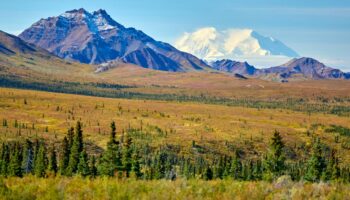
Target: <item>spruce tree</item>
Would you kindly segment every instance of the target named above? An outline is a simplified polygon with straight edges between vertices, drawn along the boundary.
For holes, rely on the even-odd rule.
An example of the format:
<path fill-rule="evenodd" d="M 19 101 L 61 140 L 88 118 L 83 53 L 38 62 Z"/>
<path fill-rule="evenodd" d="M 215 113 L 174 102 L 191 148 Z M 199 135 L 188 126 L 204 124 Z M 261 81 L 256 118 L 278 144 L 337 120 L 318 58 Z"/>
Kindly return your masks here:
<path fill-rule="evenodd" d="M 2 143 L 1 161 L 0 164 L 0 172 L 3 176 L 7 176 L 8 172 L 8 164 L 10 161 L 10 151 L 9 147 L 6 143 Z"/>
<path fill-rule="evenodd" d="M 142 175 L 140 165 L 139 158 L 137 152 L 134 152 L 132 156 L 132 162 L 131 173 L 137 178 L 141 177 Z"/>
<path fill-rule="evenodd" d="M 111 124 L 110 140 L 107 144 L 107 148 L 105 152 L 103 152 L 102 156 L 101 156 L 99 165 L 98 166 L 98 172 L 100 175 L 109 176 L 114 176 L 115 171 L 121 166 L 121 161 L 118 142 L 115 139 L 116 131 L 115 124 L 113 121 Z"/>
<path fill-rule="evenodd" d="M 82 152 L 84 146 L 83 141 L 83 135 L 82 124 L 79 120 L 76 125 L 74 138 L 73 143 L 76 142 L 78 145 L 78 149 L 79 153 Z"/>
<path fill-rule="evenodd" d="M 254 180 L 261 180 L 262 176 L 262 165 L 260 160 L 258 160 L 252 163 L 253 166 L 252 167 L 252 175 Z"/>
<path fill-rule="evenodd" d="M 35 168 L 37 158 L 40 146 L 40 141 L 37 139 L 35 139 L 33 143 L 33 173 L 35 174 L 34 170 Z"/>
<path fill-rule="evenodd" d="M 238 153 L 236 151 L 235 155 L 236 154 L 234 158 L 232 159 L 230 169 L 230 173 L 232 178 L 236 180 L 237 180 L 241 179 L 242 171 L 242 164 L 238 157 Z"/>
<path fill-rule="evenodd" d="M 123 169 L 126 173 L 128 177 L 130 170 L 131 172 L 131 161 L 132 151 L 131 147 L 132 143 L 132 138 L 127 135 L 129 134 L 127 134 L 124 139 L 124 142 L 122 148 L 122 161 Z"/>
<path fill-rule="evenodd" d="M 92 156 L 90 160 L 89 158 L 90 162 L 90 174 L 92 178 L 93 176 L 93 178 L 97 176 L 97 173 L 96 160 L 95 156 Z"/>
<path fill-rule="evenodd" d="M 285 157 L 283 151 L 285 145 L 279 132 L 275 131 L 272 138 L 271 139 L 270 147 L 269 148 L 269 152 L 266 159 L 264 161 L 264 179 L 267 180 L 271 180 L 283 174 L 283 172 L 285 169 Z"/>
<path fill-rule="evenodd" d="M 166 167 L 165 167 L 167 160 L 167 153 L 162 150 L 159 151 L 154 159 L 152 168 L 153 166 L 154 170 L 154 178 L 157 179 L 161 179 L 165 177 L 166 171 Z"/>
<path fill-rule="evenodd" d="M 70 151 L 69 161 L 67 169 L 67 174 L 68 176 L 72 176 L 77 171 L 77 167 L 79 162 L 80 154 L 82 152 L 83 148 L 83 143 L 82 126 L 80 121 L 78 121 L 76 126 L 73 143 L 71 148 Z"/>
<path fill-rule="evenodd" d="M 204 172 L 203 177 L 204 180 L 212 180 L 213 178 L 213 173 L 210 167 L 208 165 Z"/>
<path fill-rule="evenodd" d="M 340 173 L 339 160 L 337 156 L 336 157 L 336 153 L 335 150 L 332 154 L 332 159 L 334 160 L 332 168 L 331 179 L 332 180 L 338 180 L 340 177 Z"/>
<path fill-rule="evenodd" d="M 111 124 L 110 128 L 111 126 L 110 140 L 109 141 L 113 143 L 115 143 L 116 131 L 116 126 L 114 120 L 113 122 L 112 120 Z"/>
<path fill-rule="evenodd" d="M 21 161 L 22 163 L 21 156 L 22 152 L 21 151 L 20 146 L 18 142 L 17 141 L 14 145 L 13 149 L 10 156 L 10 160 L 8 168 L 8 175 L 11 176 L 18 176 L 18 177 L 22 176 Z"/>
<path fill-rule="evenodd" d="M 26 140 L 24 144 L 23 150 L 22 163 L 22 170 L 24 174 L 26 174 L 31 173 L 33 169 L 34 159 L 34 155 L 32 143 L 30 140 Z"/>
<path fill-rule="evenodd" d="M 223 164 L 223 160 L 221 156 L 216 164 L 215 164 L 213 172 L 213 177 L 217 179 L 217 178 L 221 179 L 223 175 L 224 169 Z"/>
<path fill-rule="evenodd" d="M 322 155 L 322 148 L 319 137 L 315 139 L 312 150 L 312 154 L 307 164 L 307 170 L 304 178 L 308 181 L 315 182 L 319 181 L 325 169 L 325 163 L 324 159 Z"/>
<path fill-rule="evenodd" d="M 69 143 L 66 136 L 64 138 L 62 142 L 60 151 L 59 156 L 59 171 L 61 175 L 65 175 L 68 166 L 69 160 Z"/>
<path fill-rule="evenodd" d="M 185 178 L 187 178 L 187 179 L 191 177 L 190 163 L 189 159 L 185 159 L 183 162 L 182 172 Z"/>
<path fill-rule="evenodd" d="M 68 141 L 68 149 L 72 149 L 71 148 L 73 144 L 74 138 L 74 128 L 72 127 L 68 129 L 67 134 L 67 138 L 66 138 Z"/>
<path fill-rule="evenodd" d="M 333 167 L 335 163 L 334 150 L 333 149 L 331 156 L 327 159 L 325 161 L 325 165 L 326 167 L 321 176 L 321 180 L 323 181 L 327 181 L 332 179 L 333 169 Z"/>
<path fill-rule="evenodd" d="M 34 172 L 37 177 L 44 177 L 45 175 L 45 174 L 47 163 L 46 153 L 45 146 L 44 142 L 41 142 L 39 146 L 39 147 L 36 158 L 35 163 Z"/>
<path fill-rule="evenodd" d="M 84 148 L 83 150 L 80 154 L 79 158 L 79 162 L 77 166 L 77 173 L 80 175 L 84 177 L 90 175 L 90 168 L 88 162 L 88 156 Z"/>
<path fill-rule="evenodd" d="M 57 163 L 57 159 L 56 152 L 54 147 L 53 145 L 50 149 L 48 160 L 48 165 L 47 169 L 52 172 L 55 173 L 58 171 Z"/>

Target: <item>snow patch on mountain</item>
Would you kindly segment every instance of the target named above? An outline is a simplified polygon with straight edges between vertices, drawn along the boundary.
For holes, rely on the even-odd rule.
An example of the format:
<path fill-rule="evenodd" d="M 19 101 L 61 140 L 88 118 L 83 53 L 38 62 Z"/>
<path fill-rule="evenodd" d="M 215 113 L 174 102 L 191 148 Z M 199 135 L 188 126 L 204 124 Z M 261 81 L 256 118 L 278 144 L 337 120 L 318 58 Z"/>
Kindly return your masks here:
<path fill-rule="evenodd" d="M 111 25 L 107 20 L 102 14 L 97 14 L 99 15 L 94 15 L 93 20 L 99 31 L 104 31 L 116 28 L 116 26 Z"/>

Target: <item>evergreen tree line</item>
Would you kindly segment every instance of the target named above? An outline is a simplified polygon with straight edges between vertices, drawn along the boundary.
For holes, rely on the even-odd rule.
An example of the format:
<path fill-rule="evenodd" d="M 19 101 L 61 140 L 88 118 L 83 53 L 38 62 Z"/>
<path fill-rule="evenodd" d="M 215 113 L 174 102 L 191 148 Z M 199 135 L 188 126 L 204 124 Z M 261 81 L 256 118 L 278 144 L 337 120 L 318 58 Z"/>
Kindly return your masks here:
<path fill-rule="evenodd" d="M 48 177 L 57 175 L 66 176 L 79 175 L 85 177 L 105 176 L 126 178 L 131 177 L 148 180 L 157 179 L 168 179 L 173 180 L 179 177 L 190 179 L 195 178 L 201 178 L 206 180 L 219 179 L 250 180 L 273 180 L 283 175 L 289 175 L 294 181 L 303 180 L 314 182 L 335 180 L 339 181 L 350 182 L 350 168 L 339 166 L 339 159 L 334 149 L 329 156 L 324 152 L 320 139 L 316 138 L 313 142 L 313 146 L 310 154 L 305 160 L 301 159 L 295 161 L 287 160 L 285 154 L 285 145 L 279 132 L 275 132 L 271 140 L 268 151 L 262 158 L 254 160 L 242 159 L 236 151 L 233 156 L 218 156 L 214 159 L 199 155 L 186 156 L 181 154 L 181 150 L 175 150 L 166 146 L 155 149 L 147 145 L 137 145 L 127 132 L 117 139 L 116 134 L 116 124 L 112 121 L 109 140 L 105 151 L 99 155 L 88 154 L 83 138 L 82 124 L 77 122 L 76 127 L 69 128 L 58 149 L 51 145 L 47 145 L 43 140 L 6 142 L 2 143 L 0 154 L 0 175 L 5 176 L 16 176 L 21 177 L 28 174 L 33 174 L 39 177 Z"/>

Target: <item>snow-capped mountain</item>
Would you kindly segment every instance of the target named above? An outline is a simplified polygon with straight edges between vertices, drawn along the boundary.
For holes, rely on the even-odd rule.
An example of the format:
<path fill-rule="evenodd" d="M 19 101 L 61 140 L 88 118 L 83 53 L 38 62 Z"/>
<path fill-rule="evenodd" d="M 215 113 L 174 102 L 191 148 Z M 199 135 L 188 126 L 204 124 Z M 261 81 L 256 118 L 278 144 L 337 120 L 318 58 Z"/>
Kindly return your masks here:
<path fill-rule="evenodd" d="M 174 46 L 181 50 L 192 54 L 202 59 L 210 61 L 225 59 L 240 60 L 245 60 L 252 61 L 249 59 L 271 59 L 271 57 L 285 57 L 288 59 L 300 56 L 293 50 L 285 45 L 280 41 L 271 37 L 265 37 L 250 29 L 231 29 L 220 31 L 212 27 L 205 27 L 197 30 L 191 33 L 185 33 L 175 42 Z"/>
<path fill-rule="evenodd" d="M 18 36 L 25 41 L 36 45 L 45 49 L 62 58 L 90 64 L 99 64 L 111 61 L 119 61 L 131 63 L 147 68 L 169 71 L 178 71 L 199 70 L 210 67 L 206 63 L 192 55 L 178 50 L 169 44 L 157 41 L 152 38 L 141 31 L 131 28 L 127 28 L 112 19 L 105 10 L 99 10 L 92 13 L 82 9 L 65 12 L 59 16 L 42 19 L 35 23 Z"/>

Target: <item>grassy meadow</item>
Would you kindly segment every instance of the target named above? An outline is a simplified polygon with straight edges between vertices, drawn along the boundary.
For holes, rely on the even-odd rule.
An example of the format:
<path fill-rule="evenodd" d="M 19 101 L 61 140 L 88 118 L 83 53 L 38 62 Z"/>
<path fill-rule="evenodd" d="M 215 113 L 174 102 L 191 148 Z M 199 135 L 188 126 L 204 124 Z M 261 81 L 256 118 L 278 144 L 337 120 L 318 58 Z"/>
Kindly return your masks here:
<path fill-rule="evenodd" d="M 1 140 L 19 139 L 18 137 L 28 138 L 42 137 L 54 142 L 60 140 L 66 133 L 68 127 L 74 126 L 77 119 L 83 123 L 85 140 L 104 148 L 108 138 L 110 121 L 115 121 L 117 125 L 117 135 L 130 127 L 142 129 L 148 133 L 148 141 L 154 146 L 165 144 L 172 144 L 190 148 L 192 141 L 223 153 L 230 153 L 230 146 L 242 148 L 250 157 L 258 156 L 267 149 L 268 143 L 275 129 L 281 132 L 287 145 L 291 148 L 303 145 L 308 146 L 314 136 L 318 136 L 326 143 L 340 153 L 343 163 L 349 163 L 350 157 L 347 149 L 342 148 L 343 143 L 348 141 L 348 136 L 340 136 L 339 141 L 335 143 L 335 137 L 340 133 L 330 133 L 325 130 L 332 125 L 347 127 L 350 123 L 349 117 L 318 113 L 306 113 L 280 109 L 262 109 L 195 103 L 121 99 L 114 99 L 63 94 L 0 88 L 0 119 L 7 119 L 9 126 L 5 127 L 0 126 Z M 16 122 L 22 126 L 17 127 L 13 126 Z"/>
<path fill-rule="evenodd" d="M 105 150 L 109 137 L 111 121 L 115 121 L 117 126 L 117 138 L 122 137 L 125 130 L 132 129 L 142 130 L 144 134 L 135 137 L 134 144 L 146 144 L 156 149 L 160 147 L 169 146 L 181 148 L 181 155 L 202 154 L 234 156 L 235 150 L 239 149 L 244 160 L 255 160 L 263 157 L 268 151 L 271 137 L 276 129 L 280 133 L 286 145 L 285 152 L 289 161 L 295 158 L 305 160 L 306 151 L 312 148 L 314 138 L 320 138 L 326 149 L 335 149 L 339 158 L 339 166 L 346 167 L 350 164 L 350 138 L 349 131 L 350 119 L 348 114 L 331 114 L 328 109 L 338 106 L 347 107 L 349 103 L 348 94 L 340 87 L 332 92 L 329 86 L 325 86 L 314 95 L 309 97 L 308 102 L 302 105 L 308 107 L 311 102 L 322 107 L 326 106 L 325 111 L 319 110 L 312 112 L 302 111 L 304 107 L 298 108 L 298 103 L 286 108 L 280 107 L 240 106 L 240 104 L 229 105 L 196 101 L 181 101 L 173 100 L 108 98 L 8 88 L 0 88 L 0 119 L 3 123 L 0 127 L 0 141 L 9 141 L 42 138 L 49 144 L 53 144 L 58 150 L 64 136 L 66 136 L 68 128 L 74 126 L 78 120 L 83 123 L 84 137 L 89 154 L 98 155 Z M 243 181 L 228 179 L 217 179 L 206 181 L 197 177 L 190 179 L 180 176 L 174 181 L 162 179 L 156 180 L 137 180 L 133 178 L 117 177 L 109 178 L 105 177 L 87 178 L 76 176 L 70 177 L 48 174 L 45 179 L 29 175 L 22 177 L 0 177 L 0 199 L 7 199 L 347 199 L 349 195 L 349 185 L 340 181 L 331 181 L 315 183 L 300 181 L 293 181 L 288 178 L 271 182 L 261 181 Z M 174 86 L 146 86 L 143 92 L 147 93 L 149 88 L 151 93 L 162 91 L 161 95 L 170 92 L 192 94 L 193 86 L 180 90 Z M 278 101 L 287 101 L 283 95 L 269 100 L 265 90 L 251 100 Z M 218 92 L 219 96 L 227 96 L 241 99 L 248 98 L 243 94 L 235 97 L 228 88 L 225 93 Z M 300 91 L 311 90 L 312 83 L 303 82 L 304 86 Z M 281 90 L 284 95 L 288 94 L 288 86 L 281 86 Z M 121 88 L 121 90 L 141 90 L 141 87 Z M 131 84 L 119 80 L 118 84 L 125 85 Z M 289 97 L 298 98 L 299 92 Z"/>
<path fill-rule="evenodd" d="M 30 176 L 29 177 L 19 178 L 0 179 L 0 191 L 1 199 L 67 199 L 73 200 L 112 199 L 196 199 L 239 199 L 243 200 L 256 199 L 319 199 L 349 199 L 350 193 L 350 186 L 346 184 L 332 183 L 305 183 L 299 182 L 295 183 L 288 181 L 270 183 L 261 181 L 242 182 L 226 180 L 215 180 L 211 181 L 195 180 L 182 180 L 170 181 L 166 180 L 144 181 L 128 179 L 122 180 L 107 178 L 99 178 L 92 180 L 78 177 L 68 178 L 64 177 L 46 178 L 37 178 Z"/>

